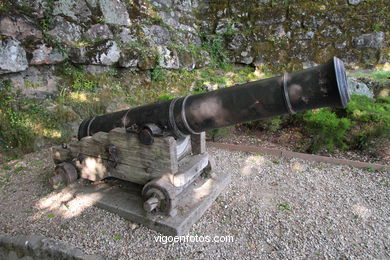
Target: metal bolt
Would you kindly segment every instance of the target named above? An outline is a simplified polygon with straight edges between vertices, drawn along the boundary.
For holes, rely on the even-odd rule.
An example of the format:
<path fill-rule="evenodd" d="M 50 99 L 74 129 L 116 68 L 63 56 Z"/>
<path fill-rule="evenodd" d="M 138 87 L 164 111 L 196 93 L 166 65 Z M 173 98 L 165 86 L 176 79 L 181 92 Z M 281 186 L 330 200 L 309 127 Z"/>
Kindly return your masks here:
<path fill-rule="evenodd" d="M 160 201 L 158 201 L 160 200 L 156 197 L 153 196 L 148 199 L 148 200 L 144 202 L 143 207 L 145 210 L 145 211 L 149 212 L 153 211 L 156 207 L 158 207 Z"/>

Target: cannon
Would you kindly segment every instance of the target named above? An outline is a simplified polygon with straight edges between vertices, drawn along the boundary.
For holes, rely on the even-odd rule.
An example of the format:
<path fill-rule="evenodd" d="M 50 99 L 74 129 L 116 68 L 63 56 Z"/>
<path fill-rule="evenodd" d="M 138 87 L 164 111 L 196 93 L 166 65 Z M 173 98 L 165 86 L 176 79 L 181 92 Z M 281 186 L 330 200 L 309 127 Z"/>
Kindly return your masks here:
<path fill-rule="evenodd" d="M 93 181 L 100 181 L 108 177 L 112 177 L 142 185 L 143 208 L 147 213 L 174 216 L 177 212 L 178 204 L 181 197 L 186 196 L 186 190 L 202 175 L 210 178 L 214 161 L 206 151 L 205 132 L 210 130 L 245 122 L 251 121 L 323 107 L 345 108 L 349 101 L 345 69 L 342 61 L 335 57 L 326 63 L 309 69 L 290 73 L 285 73 L 281 76 L 251 82 L 200 94 L 176 98 L 86 119 L 79 125 L 78 140 L 53 150 L 53 156 L 56 164 L 55 175 L 50 179 L 53 184 L 74 182 L 79 177 Z"/>

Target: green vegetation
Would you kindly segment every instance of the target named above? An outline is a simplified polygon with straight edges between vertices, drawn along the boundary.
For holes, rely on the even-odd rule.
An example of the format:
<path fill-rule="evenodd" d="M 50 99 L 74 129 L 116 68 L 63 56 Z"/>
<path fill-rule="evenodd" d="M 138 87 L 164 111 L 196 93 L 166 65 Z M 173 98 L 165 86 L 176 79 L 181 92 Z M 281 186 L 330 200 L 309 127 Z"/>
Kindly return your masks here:
<path fill-rule="evenodd" d="M 204 42 L 203 43 L 201 48 L 204 50 L 208 51 L 210 53 L 211 57 L 210 67 L 215 68 L 217 68 L 228 69 L 229 65 L 231 65 L 226 62 L 227 58 L 227 54 L 225 53 L 223 43 L 224 41 L 222 37 L 218 35 L 219 36 L 212 36 Z"/>
<path fill-rule="evenodd" d="M 350 103 L 346 109 L 347 115 L 354 123 L 354 126 L 350 133 L 352 140 L 352 144 L 359 149 L 366 149 L 367 147 L 374 138 L 390 138 L 390 97 L 374 99 L 371 99 L 365 96 L 356 96 L 355 94 L 352 98 Z"/>
<path fill-rule="evenodd" d="M 317 152 L 326 149 L 332 152 L 335 148 L 344 149 L 351 148 L 361 150 L 367 150 L 374 142 L 372 141 L 381 138 L 390 139 L 390 97 L 373 99 L 363 96 L 353 95 L 349 104 L 345 110 L 332 110 L 328 108 L 319 109 L 298 114 L 293 121 L 295 120 L 294 124 L 299 124 L 303 126 L 304 132 L 310 135 L 310 144 L 308 148 L 309 152 Z"/>
<path fill-rule="evenodd" d="M 166 70 L 162 68 L 158 65 L 156 65 L 153 70 L 152 69 L 150 73 L 152 81 L 162 81 L 164 78 L 166 74 Z"/>
<path fill-rule="evenodd" d="M 97 82 L 91 79 L 92 78 L 87 76 L 81 68 L 78 68 L 72 65 L 68 64 L 68 65 L 61 67 L 61 71 L 65 77 L 69 82 L 71 87 L 71 90 L 76 91 L 95 91 L 97 87 Z"/>
<path fill-rule="evenodd" d="M 114 237 L 113 240 L 117 241 L 122 239 L 124 237 L 120 235 L 118 235 Z"/>
<path fill-rule="evenodd" d="M 35 137 L 40 136 L 52 140 L 61 140 L 61 134 L 58 129 L 60 128 L 60 123 L 57 118 L 46 109 L 44 102 L 25 98 L 13 89 L 11 81 L 5 80 L 7 81 L 0 82 L 0 121 L 2 122 L 0 125 L 0 149 L 3 151 L 11 151 L 16 149 L 16 152 L 29 152 L 33 151 Z"/>
<path fill-rule="evenodd" d="M 349 76 L 357 78 L 368 78 L 379 83 L 384 84 L 389 84 L 390 72 L 390 71 L 372 71 L 374 72 L 366 73 L 360 72 L 350 73 Z"/>
<path fill-rule="evenodd" d="M 51 213 L 50 212 L 47 216 L 47 218 L 49 218 L 50 219 L 55 217 L 55 214 Z"/>
<path fill-rule="evenodd" d="M 10 9 L 12 8 L 10 2 L 5 0 L 5 1 L 3 0 L 1 1 L 0 2 L 0 14 L 6 13 L 9 12 Z"/>
<path fill-rule="evenodd" d="M 282 126 L 284 123 L 287 117 L 288 116 L 275 116 L 277 117 L 269 118 L 268 118 L 261 120 L 246 123 L 242 124 L 244 125 L 250 129 L 259 130 L 264 130 L 272 133 L 277 131 L 282 128 Z"/>
<path fill-rule="evenodd" d="M 277 206 L 277 208 L 283 211 L 287 210 L 288 211 L 292 210 L 291 206 L 287 204 L 283 203 L 279 203 L 275 206 Z"/>
<path fill-rule="evenodd" d="M 336 114 L 328 109 L 317 109 L 319 110 L 309 111 L 305 113 L 304 119 L 305 125 L 307 130 L 311 135 L 312 142 L 309 148 L 310 151 L 315 152 L 319 151 L 320 149 L 327 148 L 330 152 L 334 150 L 335 146 L 342 148 L 348 148 L 344 141 L 347 132 L 351 126 L 351 121 L 346 118 L 338 118 Z"/>

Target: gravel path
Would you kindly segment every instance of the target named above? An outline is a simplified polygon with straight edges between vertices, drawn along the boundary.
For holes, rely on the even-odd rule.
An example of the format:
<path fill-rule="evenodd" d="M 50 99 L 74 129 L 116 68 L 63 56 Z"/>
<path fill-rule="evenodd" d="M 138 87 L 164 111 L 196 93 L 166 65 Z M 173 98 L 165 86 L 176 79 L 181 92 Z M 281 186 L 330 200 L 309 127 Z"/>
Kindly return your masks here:
<path fill-rule="evenodd" d="M 361 259 L 390 259 L 390 205 L 389 172 L 374 172 L 336 165 L 312 163 L 296 159 L 282 160 L 266 156 L 214 149 L 208 149 L 217 162 L 216 173 L 229 170 L 233 175 L 232 182 L 200 220 L 190 231 L 190 235 L 197 236 L 233 235 L 234 243 L 172 243 L 164 244 L 154 241 L 158 233 L 130 222 L 106 211 L 84 204 L 81 199 L 74 199 L 59 191 L 52 192 L 47 181 L 53 169 L 49 150 L 27 155 L 23 159 L 0 166 L 0 232 L 15 234 L 41 234 L 51 238 L 60 240 L 78 247 L 87 253 L 104 255 L 117 259 L 267 259 L 310 259 L 314 258 Z"/>

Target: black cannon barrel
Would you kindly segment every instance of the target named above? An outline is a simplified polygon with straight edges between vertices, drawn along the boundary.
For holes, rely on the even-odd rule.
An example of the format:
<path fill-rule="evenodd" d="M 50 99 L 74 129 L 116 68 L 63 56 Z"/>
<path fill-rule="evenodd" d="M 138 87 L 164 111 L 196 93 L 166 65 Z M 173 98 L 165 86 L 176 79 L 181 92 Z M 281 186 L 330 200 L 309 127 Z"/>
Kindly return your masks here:
<path fill-rule="evenodd" d="M 343 108 L 349 103 L 349 95 L 347 89 L 347 81 L 343 62 L 335 57 L 326 63 L 318 66 L 297 72 L 285 73 L 281 76 L 247 83 L 201 94 L 172 99 L 117 112 L 94 117 L 84 120 L 79 127 L 78 138 L 88 136 L 100 131 L 107 132 L 116 127 L 123 127 L 135 131 L 139 131 L 147 127 L 154 133 L 153 127 L 177 138 L 181 138 L 187 135 L 245 122 L 252 121 L 284 114 L 292 113 L 323 107 L 332 107 Z"/>

